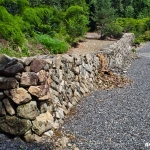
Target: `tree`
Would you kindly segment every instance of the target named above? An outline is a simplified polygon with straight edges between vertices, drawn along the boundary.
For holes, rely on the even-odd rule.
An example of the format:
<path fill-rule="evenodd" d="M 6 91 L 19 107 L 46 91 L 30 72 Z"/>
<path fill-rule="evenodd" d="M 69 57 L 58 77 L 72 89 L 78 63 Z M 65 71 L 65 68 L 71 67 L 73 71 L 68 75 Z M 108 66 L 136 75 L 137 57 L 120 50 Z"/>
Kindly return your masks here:
<path fill-rule="evenodd" d="M 125 16 L 126 18 L 130 18 L 134 17 L 134 8 L 130 5 L 131 6 L 127 6 L 125 10 Z"/>
<path fill-rule="evenodd" d="M 95 9 L 95 13 L 93 15 L 94 20 L 96 21 L 98 26 L 100 26 L 100 29 L 101 27 L 100 33 L 101 35 L 101 30 L 102 30 L 104 29 L 106 25 L 112 22 L 115 18 L 115 9 L 112 7 L 111 2 L 110 0 L 99 0 L 95 1 L 94 5 Z"/>

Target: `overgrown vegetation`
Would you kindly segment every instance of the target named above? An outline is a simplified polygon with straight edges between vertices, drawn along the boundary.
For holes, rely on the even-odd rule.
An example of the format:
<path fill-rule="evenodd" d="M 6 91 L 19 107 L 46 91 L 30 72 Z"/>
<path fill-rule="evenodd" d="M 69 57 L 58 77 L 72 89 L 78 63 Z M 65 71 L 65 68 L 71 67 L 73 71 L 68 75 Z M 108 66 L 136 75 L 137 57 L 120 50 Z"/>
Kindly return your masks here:
<path fill-rule="evenodd" d="M 60 0 L 54 1 L 56 0 L 0 0 L 0 39 L 4 39 L 10 43 L 6 46 L 2 43 L 0 47 L 0 53 L 5 53 L 11 56 L 13 55 L 18 57 L 25 56 L 35 55 L 38 53 L 54 54 L 63 53 L 67 51 L 69 47 L 75 45 L 82 36 L 89 30 L 94 31 L 98 31 L 104 39 L 107 36 L 114 38 L 120 38 L 123 32 L 132 32 L 136 35 L 135 44 L 139 44 L 143 41 L 150 41 L 150 0 L 125 0 L 127 1 L 119 0 L 75 0 L 77 1 L 70 0 L 64 1 Z"/>
<path fill-rule="evenodd" d="M 9 49 L 13 55 L 15 50 L 18 54 L 19 53 L 16 49 L 20 48 L 20 55 L 16 56 L 24 56 L 24 55 L 28 56 L 32 54 L 35 55 L 31 50 L 35 49 L 38 43 L 44 45 L 46 49 L 48 49 L 50 54 L 54 54 L 63 53 L 67 51 L 69 47 L 79 40 L 78 38 L 83 36 L 88 30 L 87 26 L 88 24 L 88 8 L 84 0 L 79 1 L 78 6 L 76 2 L 67 2 L 61 3 L 61 1 L 51 1 L 43 0 L 39 1 L 29 0 L 0 0 L 0 38 L 9 41 L 11 46 L 3 49 L 1 47 L 1 53 L 4 52 L 8 54 L 7 49 Z"/>

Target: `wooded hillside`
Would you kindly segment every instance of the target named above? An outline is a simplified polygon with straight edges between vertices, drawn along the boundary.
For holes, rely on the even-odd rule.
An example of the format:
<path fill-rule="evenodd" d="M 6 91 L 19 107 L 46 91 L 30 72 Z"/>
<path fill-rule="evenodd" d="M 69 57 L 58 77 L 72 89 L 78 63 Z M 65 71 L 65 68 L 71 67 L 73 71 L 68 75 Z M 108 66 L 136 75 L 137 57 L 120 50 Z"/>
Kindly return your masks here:
<path fill-rule="evenodd" d="M 117 38 L 122 35 L 122 31 L 127 32 L 134 32 L 137 37 L 137 41 L 148 40 L 150 39 L 150 18 L 149 20 L 150 12 L 150 0 L 125 0 L 127 1 L 119 0 L 65 0 L 67 1 L 61 0 L 0 0 L 0 37 L 1 41 L 0 48 L 0 53 L 5 53 L 9 55 L 14 55 L 18 57 L 23 56 L 35 55 L 37 53 L 54 54 L 66 52 L 70 46 L 74 46 L 77 41 L 82 38 L 88 30 L 95 31 L 99 30 L 99 32 L 103 37 L 108 36 Z"/>

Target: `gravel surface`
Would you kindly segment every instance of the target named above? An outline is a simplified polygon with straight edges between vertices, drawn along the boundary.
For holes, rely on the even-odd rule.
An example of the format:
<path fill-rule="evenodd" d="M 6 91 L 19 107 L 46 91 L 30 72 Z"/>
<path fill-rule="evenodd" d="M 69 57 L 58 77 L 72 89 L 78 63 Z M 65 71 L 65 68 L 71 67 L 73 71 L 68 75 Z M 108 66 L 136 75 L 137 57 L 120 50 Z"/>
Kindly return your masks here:
<path fill-rule="evenodd" d="M 123 88 L 119 88 L 111 90 L 96 91 L 91 95 L 83 99 L 77 106 L 76 113 L 74 116 L 68 117 L 65 121 L 64 128 L 63 130 L 70 134 L 72 134 L 76 137 L 74 142 L 80 150 L 150 150 L 150 43 L 146 43 L 148 44 L 139 51 L 139 58 L 134 61 L 131 66 L 129 70 L 129 76 L 133 81 L 133 83 Z"/>

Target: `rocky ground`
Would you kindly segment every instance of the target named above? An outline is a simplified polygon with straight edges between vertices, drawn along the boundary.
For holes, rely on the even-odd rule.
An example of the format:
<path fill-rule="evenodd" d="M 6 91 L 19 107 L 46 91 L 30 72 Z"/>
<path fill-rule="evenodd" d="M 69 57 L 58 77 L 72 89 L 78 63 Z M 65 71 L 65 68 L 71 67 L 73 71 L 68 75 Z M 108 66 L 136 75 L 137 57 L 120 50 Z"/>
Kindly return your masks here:
<path fill-rule="evenodd" d="M 149 49 L 150 45 L 149 43 L 139 51 L 139 58 L 134 61 L 129 71 L 129 77 L 133 82 L 125 79 L 120 81 L 123 81 L 131 84 L 122 88 L 123 82 L 114 86 L 116 87 L 122 87 L 120 88 L 112 89 L 96 91 L 92 94 L 83 99 L 71 112 L 66 118 L 62 128 L 54 132 L 55 134 L 51 138 L 47 136 L 43 136 L 40 143 L 27 143 L 23 142 L 20 138 L 7 137 L 2 134 L 0 136 L 0 149 L 3 150 L 63 150 L 101 150 L 108 150 L 112 149 L 117 150 L 146 150 L 149 148 L 148 145 L 150 141 L 150 126 L 149 122 L 150 116 L 149 110 L 150 106 L 149 99 L 149 95 L 150 71 L 149 67 L 150 61 L 150 56 Z M 100 79 L 103 75 L 107 81 L 113 79 L 104 74 L 100 74 L 99 77 Z M 121 80 L 115 76 L 116 81 Z M 111 88 L 110 84 L 109 85 L 105 85 Z"/>

